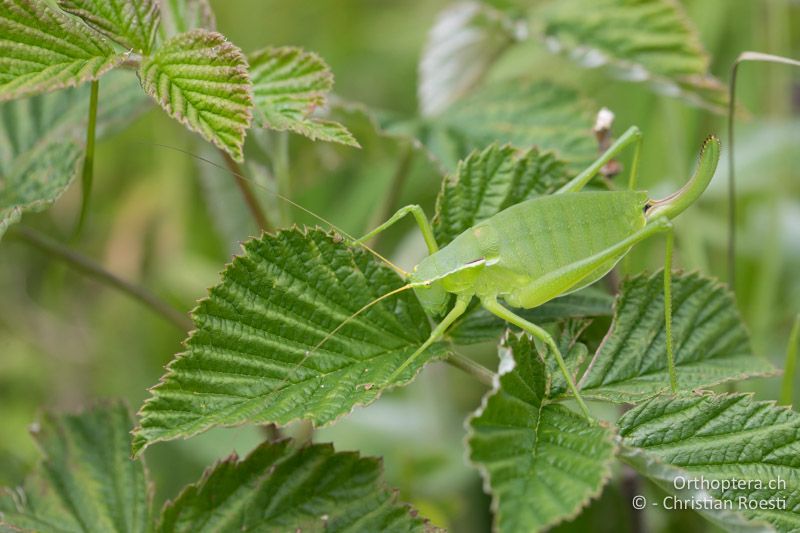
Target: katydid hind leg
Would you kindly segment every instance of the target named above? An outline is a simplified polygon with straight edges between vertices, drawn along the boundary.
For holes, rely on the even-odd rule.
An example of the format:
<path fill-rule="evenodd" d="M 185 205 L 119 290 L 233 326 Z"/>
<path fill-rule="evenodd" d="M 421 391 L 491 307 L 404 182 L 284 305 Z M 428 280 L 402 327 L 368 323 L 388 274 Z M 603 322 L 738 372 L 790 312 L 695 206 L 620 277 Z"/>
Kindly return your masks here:
<path fill-rule="evenodd" d="M 408 214 L 412 214 L 416 222 L 420 229 L 430 253 L 435 253 L 439 248 L 429 221 L 421 207 L 415 204 L 411 204 L 401 208 L 391 217 L 385 222 L 357 240 L 356 243 L 360 244 L 365 242 L 376 235 L 384 231 L 402 219 Z"/>
<path fill-rule="evenodd" d="M 386 382 L 387 386 L 391 384 L 428 348 L 435 342 L 441 339 L 444 335 L 449 327 L 465 312 L 473 295 L 459 295 L 454 306 L 442 320 L 434 329 L 424 343 L 395 370 L 389 377 Z"/>
<path fill-rule="evenodd" d="M 509 310 L 494 299 L 487 298 L 482 300 L 483 307 L 493 314 L 506 321 L 517 326 L 545 343 L 553 354 L 570 390 L 574 396 L 584 416 L 589 420 L 593 420 L 586 405 L 583 400 L 565 363 L 558 347 L 551 335 L 542 328 L 530 322 Z"/>

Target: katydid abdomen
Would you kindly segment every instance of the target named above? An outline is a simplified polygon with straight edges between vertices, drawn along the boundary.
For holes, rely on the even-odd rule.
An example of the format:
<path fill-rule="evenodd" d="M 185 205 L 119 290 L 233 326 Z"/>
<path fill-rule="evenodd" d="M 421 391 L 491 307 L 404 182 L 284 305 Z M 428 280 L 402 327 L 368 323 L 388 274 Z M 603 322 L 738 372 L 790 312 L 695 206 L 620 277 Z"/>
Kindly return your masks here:
<path fill-rule="evenodd" d="M 531 308 L 593 282 L 607 273 L 626 252 L 627 248 L 600 264 L 584 264 L 586 260 L 622 241 L 645 226 L 644 208 L 647 198 L 646 193 L 634 191 L 567 193 L 536 198 L 514 205 L 466 230 L 445 247 L 421 261 L 411 277 L 412 283 L 440 280 L 446 292 L 458 294 L 474 294 L 479 298 L 500 296 L 512 307 Z"/>

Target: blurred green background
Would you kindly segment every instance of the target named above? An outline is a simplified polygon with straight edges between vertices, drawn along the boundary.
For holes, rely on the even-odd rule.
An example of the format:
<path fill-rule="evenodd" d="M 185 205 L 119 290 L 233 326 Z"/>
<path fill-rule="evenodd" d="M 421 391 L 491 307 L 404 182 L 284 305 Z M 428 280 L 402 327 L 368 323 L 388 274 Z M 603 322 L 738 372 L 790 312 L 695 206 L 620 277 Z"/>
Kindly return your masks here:
<path fill-rule="evenodd" d="M 128 298 L 81 276 L 20 243 L 5 240 L 0 248 L 0 485 L 18 484 L 38 456 L 26 431 L 41 406 L 71 410 L 99 398 L 122 397 L 137 409 L 171 357 L 181 350 L 182 333 Z M 119 275 L 147 286 L 187 312 L 212 284 L 240 241 L 255 233 L 230 189 L 227 173 L 152 142 L 203 153 L 203 144 L 160 110 L 150 106 L 128 129 L 98 144 L 93 207 L 84 235 L 73 245 Z M 781 366 L 791 323 L 800 305 L 800 74 L 782 66 L 747 64 L 741 68 L 739 94 L 747 116 L 738 122 L 739 234 L 737 298 L 757 351 Z M 247 52 L 268 45 L 297 45 L 319 53 L 336 73 L 336 96 L 409 116 L 416 111 L 416 66 L 430 26 L 447 2 L 428 0 L 318 0 L 299 2 L 267 0 L 213 1 L 219 30 Z M 384 457 L 388 482 L 435 523 L 455 531 L 488 531 L 490 508 L 477 472 L 465 465 L 463 418 L 478 406 L 484 390 L 452 368 L 432 364 L 415 384 L 315 434 L 314 439 Z M 727 150 L 724 118 L 648 90 L 640 84 L 617 81 L 542 52 L 538 45 L 518 46 L 491 71 L 489 77 L 544 73 L 579 87 L 616 113 L 615 132 L 637 123 L 645 134 L 640 183 L 658 196 L 676 189 L 688 176 L 703 138 L 713 132 L 720 135 Z M 340 116 L 363 145 L 362 150 L 314 143 L 291 136 L 292 189 L 296 199 L 350 232 L 362 232 L 376 216 L 376 198 L 384 198 L 403 149 L 396 140 L 378 136 L 364 116 L 354 113 Z M 684 0 L 684 4 L 713 58 L 711 71 L 726 83 L 733 60 L 744 49 L 800 57 L 800 2 L 775 0 Z M 212 431 L 189 441 L 156 445 L 145 454 L 157 486 L 156 500 L 170 498 L 216 459 L 252 448 L 264 436 L 257 427 Z M 676 265 L 726 279 L 726 167 L 723 163 L 708 193 L 677 222 Z M 564 525 L 563 530 L 624 530 L 630 511 L 615 482 L 577 523 Z M 441 178 L 434 166 L 417 154 L 396 207 L 415 200 L 431 213 Z M 26 222 L 58 238 L 68 237 L 80 205 L 77 185 L 46 214 L 26 217 Z M 402 264 L 409 265 L 423 252 L 410 224 L 401 226 L 382 242 L 383 249 Z M 647 516 L 651 530 L 706 527 L 690 513 Z M 634 250 L 631 271 L 660 267 L 664 245 L 656 240 Z M 764 398 L 777 398 L 778 377 L 740 385 Z M 481 346 L 473 353 L 488 365 L 496 365 L 493 347 Z M 265 203 L 277 210 L 274 199 L 264 196 Z M 294 212 L 297 221 L 315 222 Z"/>

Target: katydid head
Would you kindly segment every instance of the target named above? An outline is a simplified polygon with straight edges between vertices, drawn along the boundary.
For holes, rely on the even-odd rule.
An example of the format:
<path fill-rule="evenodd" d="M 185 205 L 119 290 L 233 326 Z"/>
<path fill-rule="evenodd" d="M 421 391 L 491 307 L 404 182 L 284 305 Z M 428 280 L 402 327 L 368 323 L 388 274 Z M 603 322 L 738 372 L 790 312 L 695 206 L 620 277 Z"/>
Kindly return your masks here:
<path fill-rule="evenodd" d="M 649 220 L 662 215 L 672 220 L 696 201 L 706 189 L 714 175 L 720 155 L 721 147 L 719 139 L 712 134 L 705 141 L 701 150 L 698 163 L 693 175 L 683 187 L 669 196 L 660 200 L 650 200 L 646 206 L 646 216 Z"/>
<path fill-rule="evenodd" d="M 431 260 L 432 256 L 428 256 L 418 264 L 408 278 L 409 282 L 422 306 L 428 315 L 436 317 L 442 315 L 447 309 L 450 298 L 441 281 L 435 268 L 435 260 Z"/>

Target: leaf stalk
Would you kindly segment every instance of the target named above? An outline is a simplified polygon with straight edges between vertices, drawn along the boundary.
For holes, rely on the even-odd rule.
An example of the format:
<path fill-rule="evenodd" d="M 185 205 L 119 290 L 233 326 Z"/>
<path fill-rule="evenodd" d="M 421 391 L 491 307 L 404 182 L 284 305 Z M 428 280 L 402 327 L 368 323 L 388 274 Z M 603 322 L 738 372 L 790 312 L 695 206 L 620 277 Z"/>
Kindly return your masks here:
<path fill-rule="evenodd" d="M 75 236 L 80 235 L 84 226 L 88 213 L 93 182 L 93 169 L 95 145 L 97 113 L 99 86 L 99 80 L 92 80 L 91 87 L 85 153 L 82 172 L 82 203 L 78 222 L 75 232 Z"/>

